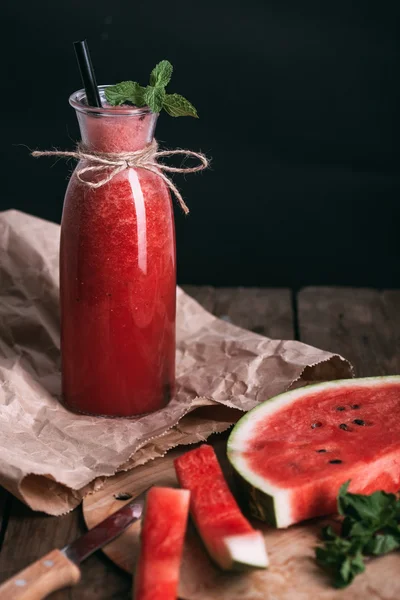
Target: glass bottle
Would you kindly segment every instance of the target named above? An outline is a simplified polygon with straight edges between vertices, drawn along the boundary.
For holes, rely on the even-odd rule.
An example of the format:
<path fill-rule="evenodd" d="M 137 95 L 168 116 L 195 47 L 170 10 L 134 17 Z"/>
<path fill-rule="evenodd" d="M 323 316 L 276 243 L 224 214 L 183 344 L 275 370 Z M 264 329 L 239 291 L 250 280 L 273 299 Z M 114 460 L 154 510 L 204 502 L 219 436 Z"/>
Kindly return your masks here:
<path fill-rule="evenodd" d="M 60 267 L 61 344 L 63 400 L 68 409 L 85 414 L 126 417 L 152 412 L 165 406 L 173 395 L 175 375 L 176 248 L 173 214 L 170 192 L 163 180 L 156 174 L 143 169 L 129 167 L 95 190 L 80 182 L 75 172 L 71 177 L 65 197 L 61 228 Z M 158 115 L 151 112 L 149 108 L 121 107 L 90 108 L 85 102 L 85 94 L 82 90 L 70 96 L 70 104 L 75 108 L 85 149 L 100 152 L 127 152 L 139 150 L 152 141 Z M 87 172 L 84 177 L 93 181 L 101 179 L 105 173 Z M 100 95 L 105 105 L 104 87 L 99 87 Z M 87 161 L 81 161 L 79 167 L 89 166 Z"/>

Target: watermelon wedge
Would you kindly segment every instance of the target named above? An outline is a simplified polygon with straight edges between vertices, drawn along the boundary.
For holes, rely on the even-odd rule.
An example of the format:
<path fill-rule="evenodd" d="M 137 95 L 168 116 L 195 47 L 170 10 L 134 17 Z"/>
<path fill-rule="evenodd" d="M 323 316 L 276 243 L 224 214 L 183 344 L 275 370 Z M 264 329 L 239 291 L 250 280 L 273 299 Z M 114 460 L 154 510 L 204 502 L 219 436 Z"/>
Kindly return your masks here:
<path fill-rule="evenodd" d="M 336 512 L 336 497 L 341 485 L 349 479 L 351 492 L 368 494 L 378 490 L 397 492 L 400 488 L 400 376 L 392 376 L 335 381 L 309 386 L 282 394 L 263 403 L 245 415 L 234 427 L 228 441 L 228 458 L 240 477 L 247 492 L 250 508 L 253 515 L 278 527 L 285 527 L 303 520 Z"/>
<path fill-rule="evenodd" d="M 227 570 L 239 570 L 251 568 L 265 568 L 269 565 L 264 540 L 261 532 L 255 530 L 241 512 L 226 482 L 214 451 L 210 445 L 203 445 L 198 448 L 186 453 L 175 460 L 175 467 L 178 479 L 182 487 L 191 491 L 190 509 L 191 515 L 198 531 L 210 555 L 221 568 Z"/>
<path fill-rule="evenodd" d="M 189 509 L 190 491 L 158 487 L 152 487 L 147 494 L 145 513 L 141 533 L 141 548 L 135 575 L 135 600 L 176 600 L 181 559 Z"/>

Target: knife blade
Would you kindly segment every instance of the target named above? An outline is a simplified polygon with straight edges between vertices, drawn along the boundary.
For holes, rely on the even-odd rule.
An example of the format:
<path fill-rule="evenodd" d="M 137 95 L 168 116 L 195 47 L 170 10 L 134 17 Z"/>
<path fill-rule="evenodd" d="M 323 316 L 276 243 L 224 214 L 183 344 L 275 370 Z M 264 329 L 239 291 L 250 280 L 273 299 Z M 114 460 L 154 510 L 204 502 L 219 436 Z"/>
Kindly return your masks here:
<path fill-rule="evenodd" d="M 78 565 L 94 552 L 113 540 L 126 530 L 129 526 L 142 517 L 146 495 L 150 488 L 146 488 L 142 493 L 77 539 L 60 550 L 54 550 L 26 568 L 0 586 L 0 600 L 41 600 L 51 593 L 66 586 L 76 584 L 80 579 L 80 571 Z"/>
<path fill-rule="evenodd" d="M 144 506 L 144 501 L 149 488 L 137 497 L 112 514 L 73 542 L 64 547 L 61 551 L 73 562 L 78 565 L 94 552 L 113 540 L 129 527 L 133 523 L 140 519 L 142 515 Z"/>

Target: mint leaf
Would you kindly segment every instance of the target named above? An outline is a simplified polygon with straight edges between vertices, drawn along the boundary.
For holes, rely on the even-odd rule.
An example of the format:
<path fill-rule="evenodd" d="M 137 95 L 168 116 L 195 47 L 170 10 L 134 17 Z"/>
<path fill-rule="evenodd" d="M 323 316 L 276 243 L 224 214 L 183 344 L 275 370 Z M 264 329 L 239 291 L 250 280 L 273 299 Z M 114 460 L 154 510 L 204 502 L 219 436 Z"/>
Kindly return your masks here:
<path fill-rule="evenodd" d="M 151 73 L 150 78 L 150 86 L 155 87 L 163 87 L 165 88 L 170 81 L 172 75 L 173 69 L 172 64 L 168 60 L 164 60 L 158 63 Z"/>
<path fill-rule="evenodd" d="M 400 548 L 400 504 L 395 495 L 380 491 L 368 495 L 348 493 L 349 481 L 341 486 L 338 495 L 338 511 L 344 517 L 339 535 L 330 527 L 325 527 L 322 531 L 323 547 L 316 548 L 316 559 L 319 565 L 332 574 L 335 587 L 344 587 L 350 584 L 356 575 L 364 570 L 364 556 L 378 556 Z"/>
<path fill-rule="evenodd" d="M 150 83 L 146 88 L 142 87 L 139 83 L 131 81 L 125 81 L 113 86 L 109 86 L 105 91 L 105 96 L 109 105 L 116 106 L 126 103 L 130 103 L 138 107 L 142 107 L 148 105 L 153 112 L 158 113 L 163 107 L 169 115 L 176 117 L 181 116 L 189 116 L 198 117 L 197 111 L 193 105 L 181 95 L 177 94 L 166 94 L 165 89 L 171 78 L 173 70 L 171 63 L 166 59 L 157 64 L 151 73 L 150 78 Z"/>
<path fill-rule="evenodd" d="M 144 100 L 144 89 L 137 82 L 129 81 L 125 81 L 115 85 L 107 87 L 105 90 L 105 95 L 107 102 L 113 106 L 121 105 L 128 102 L 142 108 L 146 103 Z"/>
<path fill-rule="evenodd" d="M 359 549 L 354 556 L 347 556 L 344 560 L 340 568 L 339 574 L 337 575 L 334 583 L 335 587 L 340 588 L 346 587 L 347 585 L 351 584 L 355 577 L 357 575 L 361 573 L 365 570 L 365 565 L 362 553 Z"/>
<path fill-rule="evenodd" d="M 345 587 L 351 583 L 356 575 L 364 571 L 365 567 L 362 553 L 359 544 L 355 544 L 336 535 L 335 541 L 327 542 L 324 547 L 320 547 L 316 548 L 316 559 L 318 564 L 329 572 L 332 577 L 334 587 L 341 588 Z"/>
<path fill-rule="evenodd" d="M 322 529 L 321 535 L 323 540 L 328 541 L 335 541 L 338 537 L 331 526 L 327 526 Z"/>
<path fill-rule="evenodd" d="M 165 96 L 165 90 L 163 87 L 159 87 L 147 86 L 144 93 L 144 99 L 145 103 L 149 106 L 152 111 L 158 114 L 162 109 Z"/>
<path fill-rule="evenodd" d="M 400 530 L 399 535 L 395 536 L 390 534 L 378 534 L 369 540 L 364 549 L 365 554 L 374 555 L 376 556 L 388 553 L 400 547 Z"/>
<path fill-rule="evenodd" d="M 356 521 L 349 517 L 346 517 L 343 522 L 341 534 L 345 537 L 350 537 L 354 536 L 359 537 L 369 537 L 375 532 L 377 528 L 377 524 L 372 524 L 368 521 L 366 522 L 360 521 Z"/>
<path fill-rule="evenodd" d="M 341 486 L 339 490 L 337 500 L 338 510 L 339 514 L 344 514 L 341 512 L 342 508 L 342 503 L 348 492 L 348 488 L 350 484 L 350 480 L 349 480 L 344 483 Z"/>
<path fill-rule="evenodd" d="M 197 112 L 194 106 L 187 100 L 182 96 L 178 94 L 166 94 L 163 105 L 163 107 L 169 115 L 174 117 L 185 116 L 192 116 L 198 118 Z"/>
<path fill-rule="evenodd" d="M 345 515 L 356 521 L 362 522 L 366 527 L 370 526 L 371 529 L 376 529 L 379 525 L 383 526 L 396 515 L 396 499 L 395 495 L 386 493 L 382 491 L 378 491 L 370 495 L 366 495 L 347 493 L 343 494 L 340 490 L 338 500 L 338 507 L 340 514 Z"/>

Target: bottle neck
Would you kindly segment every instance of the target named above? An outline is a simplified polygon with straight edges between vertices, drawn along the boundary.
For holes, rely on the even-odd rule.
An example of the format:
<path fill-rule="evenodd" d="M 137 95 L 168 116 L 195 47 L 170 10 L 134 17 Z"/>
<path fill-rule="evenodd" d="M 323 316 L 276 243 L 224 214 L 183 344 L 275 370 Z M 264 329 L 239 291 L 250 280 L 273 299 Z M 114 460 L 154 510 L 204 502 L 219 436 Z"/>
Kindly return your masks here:
<path fill-rule="evenodd" d="M 113 116 L 93 114 L 77 111 L 77 115 L 83 144 L 89 150 L 97 152 L 117 153 L 118 152 L 133 152 L 141 149 L 150 143 L 153 139 L 158 114 L 151 113 L 136 115 L 117 115 Z M 113 109 L 117 112 L 118 108 Z"/>

